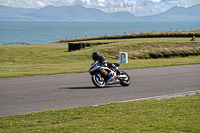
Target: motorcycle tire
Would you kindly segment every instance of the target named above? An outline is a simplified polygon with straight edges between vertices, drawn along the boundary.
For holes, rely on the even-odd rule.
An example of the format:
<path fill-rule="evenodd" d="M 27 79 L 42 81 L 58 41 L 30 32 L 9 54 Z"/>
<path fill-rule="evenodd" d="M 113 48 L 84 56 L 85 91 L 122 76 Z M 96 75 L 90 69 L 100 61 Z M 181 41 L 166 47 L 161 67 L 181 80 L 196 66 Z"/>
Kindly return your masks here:
<path fill-rule="evenodd" d="M 94 85 L 98 88 L 103 88 L 106 84 L 103 77 L 100 77 L 100 78 L 95 75 L 92 75 L 92 81 Z"/>
<path fill-rule="evenodd" d="M 131 80 L 129 76 L 126 72 L 122 71 L 121 70 L 121 75 L 126 75 L 127 78 L 123 79 L 120 79 L 120 85 L 125 86 L 129 86 L 131 82 Z"/>

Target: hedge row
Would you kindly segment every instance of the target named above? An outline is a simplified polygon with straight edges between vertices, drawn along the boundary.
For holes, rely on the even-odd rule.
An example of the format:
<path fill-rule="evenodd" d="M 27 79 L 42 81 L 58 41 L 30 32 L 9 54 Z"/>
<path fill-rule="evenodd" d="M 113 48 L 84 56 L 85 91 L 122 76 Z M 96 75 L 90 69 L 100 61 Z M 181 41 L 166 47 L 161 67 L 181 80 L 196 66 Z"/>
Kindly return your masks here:
<path fill-rule="evenodd" d="M 177 53 L 167 54 L 163 53 L 159 54 L 150 53 L 149 56 L 151 58 L 157 59 L 160 58 L 164 58 L 177 57 L 179 56 L 180 57 L 196 56 L 198 56 L 200 53 L 194 52 L 196 53 L 187 53 L 181 52 L 183 53 Z"/>
<path fill-rule="evenodd" d="M 160 50 L 141 52 L 140 50 L 140 55 L 134 55 L 134 53 L 130 53 L 129 56 L 130 59 L 149 59 L 154 58 L 152 59 L 164 58 L 179 57 L 197 56 L 200 55 L 200 49 L 199 47 L 194 50 L 192 49 L 179 50 L 181 49 L 166 50 L 168 51 L 164 50 L 160 49 Z M 142 53 L 144 54 L 141 54 Z"/>
<path fill-rule="evenodd" d="M 136 33 L 130 34 L 116 35 L 106 36 L 92 37 L 84 38 L 74 39 L 70 39 L 57 41 L 57 43 L 62 43 L 81 41 L 95 40 L 110 39 L 118 39 L 135 38 L 148 38 L 165 37 L 194 37 L 192 36 L 200 37 L 200 31 L 168 31 L 164 32 L 152 32 Z"/>

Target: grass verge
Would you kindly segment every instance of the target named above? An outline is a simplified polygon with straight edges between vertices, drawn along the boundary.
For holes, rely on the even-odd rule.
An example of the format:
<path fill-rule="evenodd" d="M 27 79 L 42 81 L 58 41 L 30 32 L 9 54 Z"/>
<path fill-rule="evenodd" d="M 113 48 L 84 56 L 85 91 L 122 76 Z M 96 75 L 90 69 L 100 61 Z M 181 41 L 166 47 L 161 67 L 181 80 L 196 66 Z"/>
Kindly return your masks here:
<path fill-rule="evenodd" d="M 196 93 L 198 94 L 192 96 L 188 95 L 183 97 L 179 97 L 167 99 L 167 98 L 159 100 L 155 99 L 135 101 L 126 103 L 114 103 L 92 107 L 82 107 L 63 110 L 52 110 L 39 112 L 35 112 L 27 114 L 15 116 L 3 117 L 0 118 L 0 132 L 14 132 L 18 133 L 37 132 L 84 132 L 96 132 L 94 133 L 103 132 L 121 132 L 158 132 L 175 132 L 179 133 L 186 132 L 192 132 L 196 133 L 200 131 L 200 94 Z"/>
<path fill-rule="evenodd" d="M 131 69 L 136 68 L 155 67 L 168 66 L 179 65 L 200 64 L 200 56 L 191 56 L 183 58 L 178 55 L 174 59 L 172 55 L 165 59 L 149 59 L 151 54 L 155 53 L 156 54 L 163 53 L 161 54 L 174 53 L 181 53 L 183 52 L 192 54 L 193 52 L 200 53 L 200 41 L 198 37 L 196 41 L 190 41 L 189 42 L 190 38 L 140 38 L 136 39 L 122 39 L 117 42 L 110 44 L 95 46 L 88 47 L 81 50 L 76 51 L 72 52 L 68 52 L 68 45 L 22 45 L 14 46 L 0 45 L 0 78 L 15 77 L 24 76 L 45 75 L 67 73 L 82 72 L 86 72 L 89 68 L 89 62 L 92 60 L 91 55 L 94 51 L 99 51 L 103 55 L 111 62 L 117 62 L 119 56 L 119 52 L 128 52 L 129 58 L 129 63 L 121 65 L 120 69 Z M 144 60 L 138 60 L 142 58 Z"/>

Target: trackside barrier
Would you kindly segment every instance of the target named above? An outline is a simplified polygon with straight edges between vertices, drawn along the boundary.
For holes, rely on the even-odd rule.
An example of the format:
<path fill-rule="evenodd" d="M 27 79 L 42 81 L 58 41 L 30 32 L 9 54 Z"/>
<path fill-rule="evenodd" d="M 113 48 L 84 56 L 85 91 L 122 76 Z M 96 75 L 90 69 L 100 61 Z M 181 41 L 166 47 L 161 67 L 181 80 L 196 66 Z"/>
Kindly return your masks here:
<path fill-rule="evenodd" d="M 88 47 L 94 45 L 99 45 L 106 44 L 110 44 L 110 42 L 100 42 L 102 43 L 99 42 L 97 43 L 68 43 L 68 50 L 69 52 L 79 50 L 83 48 Z"/>

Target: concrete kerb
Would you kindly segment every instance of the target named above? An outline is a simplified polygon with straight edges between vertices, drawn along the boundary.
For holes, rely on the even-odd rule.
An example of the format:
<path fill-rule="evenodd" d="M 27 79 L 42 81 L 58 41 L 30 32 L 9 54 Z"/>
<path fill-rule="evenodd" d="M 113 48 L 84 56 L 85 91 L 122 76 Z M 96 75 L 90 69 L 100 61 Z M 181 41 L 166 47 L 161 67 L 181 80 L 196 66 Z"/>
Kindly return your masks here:
<path fill-rule="evenodd" d="M 172 94 L 157 96 L 143 98 L 135 99 L 128 100 L 122 101 L 115 102 L 117 103 L 120 103 L 129 102 L 141 100 L 156 99 L 161 99 L 168 98 L 179 97 L 189 95 L 195 95 L 196 93 L 200 93 L 200 90 L 197 90 L 193 91 L 185 92 Z M 92 105 L 95 106 L 100 106 L 98 105 Z"/>

